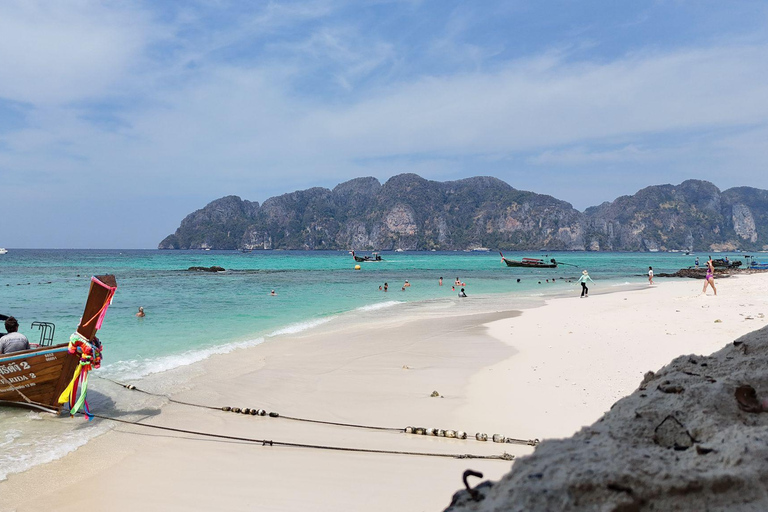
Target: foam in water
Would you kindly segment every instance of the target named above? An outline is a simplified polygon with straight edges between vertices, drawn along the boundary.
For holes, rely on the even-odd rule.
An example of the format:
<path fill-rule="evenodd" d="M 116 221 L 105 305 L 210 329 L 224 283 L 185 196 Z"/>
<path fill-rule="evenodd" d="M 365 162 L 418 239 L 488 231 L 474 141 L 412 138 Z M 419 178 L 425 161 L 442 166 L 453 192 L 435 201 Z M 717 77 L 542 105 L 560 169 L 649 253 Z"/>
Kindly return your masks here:
<path fill-rule="evenodd" d="M 238 342 L 234 342 L 202 349 L 193 350 L 178 354 L 160 357 L 156 359 L 139 361 L 135 360 L 123 361 L 107 365 L 103 369 L 105 375 L 115 378 L 126 379 L 138 379 L 148 375 L 163 372 L 183 366 L 187 366 L 205 359 L 213 355 L 229 353 L 237 349 L 252 347 L 262 343 L 265 339 L 261 337 L 255 339 Z"/>
<path fill-rule="evenodd" d="M 268 337 L 272 337 L 289 334 L 294 334 L 305 331 L 318 326 L 322 325 L 331 321 L 333 317 L 328 317 L 326 318 L 316 319 L 289 325 L 281 329 L 279 329 L 267 335 Z"/>
<path fill-rule="evenodd" d="M 385 302 L 377 303 L 359 307 L 354 310 L 355 311 L 365 312 L 366 311 L 373 311 L 392 307 L 400 304 L 404 304 L 404 302 L 398 301 L 387 301 Z"/>
<path fill-rule="evenodd" d="M 4 436 L 0 438 L 0 481 L 7 479 L 8 475 L 25 471 L 35 466 L 59 459 L 87 443 L 90 439 L 109 430 L 106 425 L 93 426 L 83 433 L 76 434 L 68 433 L 64 435 L 51 435 L 46 431 L 39 432 L 28 425 L 24 425 L 24 430 L 13 429 L 6 431 Z"/>

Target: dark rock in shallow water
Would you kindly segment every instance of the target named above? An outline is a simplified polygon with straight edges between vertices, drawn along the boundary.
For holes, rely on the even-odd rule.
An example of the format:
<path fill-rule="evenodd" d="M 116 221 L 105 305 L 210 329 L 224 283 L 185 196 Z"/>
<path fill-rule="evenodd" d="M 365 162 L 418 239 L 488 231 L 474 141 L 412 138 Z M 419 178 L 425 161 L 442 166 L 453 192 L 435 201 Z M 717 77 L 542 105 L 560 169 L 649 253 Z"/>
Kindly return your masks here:
<path fill-rule="evenodd" d="M 226 270 L 222 267 L 218 266 L 204 267 L 194 266 L 188 268 L 188 271 L 193 271 L 214 272 L 221 272 Z"/>
<path fill-rule="evenodd" d="M 656 274 L 656 277 L 676 277 L 700 279 L 704 279 L 706 276 L 706 267 L 702 267 L 697 269 L 693 268 L 681 269 L 673 273 L 662 273 Z M 717 279 L 730 277 L 732 273 L 736 272 L 735 270 L 723 269 L 715 269 L 715 278 Z"/>
<path fill-rule="evenodd" d="M 457 493 L 447 512 L 556 511 L 768 511 L 768 414 L 762 413 L 768 409 L 768 333 L 767 327 L 745 336 L 710 356 L 681 356 L 643 381 L 645 390 L 640 389 L 616 403 L 600 420 L 569 438 L 543 441 L 532 455 L 516 459 L 511 471 L 492 486 L 477 486 L 484 499 L 475 502 L 466 490 Z M 660 383 L 673 382 L 686 390 L 682 393 L 666 392 L 649 384 L 657 379 Z"/>

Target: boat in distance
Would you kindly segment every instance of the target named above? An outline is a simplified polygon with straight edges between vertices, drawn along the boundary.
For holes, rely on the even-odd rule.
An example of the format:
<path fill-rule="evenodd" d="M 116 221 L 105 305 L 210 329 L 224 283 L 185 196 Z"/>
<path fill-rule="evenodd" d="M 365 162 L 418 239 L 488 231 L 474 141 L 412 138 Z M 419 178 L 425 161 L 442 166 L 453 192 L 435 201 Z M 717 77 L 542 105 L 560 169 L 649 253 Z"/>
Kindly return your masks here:
<path fill-rule="evenodd" d="M 378 253 L 374 252 L 371 256 L 365 255 L 367 256 L 359 256 L 355 254 L 355 251 L 350 251 L 353 257 L 356 262 L 374 262 L 383 261 L 381 257 Z"/>
<path fill-rule="evenodd" d="M 548 263 L 546 260 L 538 258 L 524 258 L 520 261 L 514 260 L 510 260 L 504 257 L 502 253 L 500 252 L 502 262 L 506 264 L 509 267 L 541 268 L 557 268 L 558 263 L 553 257 Z"/>

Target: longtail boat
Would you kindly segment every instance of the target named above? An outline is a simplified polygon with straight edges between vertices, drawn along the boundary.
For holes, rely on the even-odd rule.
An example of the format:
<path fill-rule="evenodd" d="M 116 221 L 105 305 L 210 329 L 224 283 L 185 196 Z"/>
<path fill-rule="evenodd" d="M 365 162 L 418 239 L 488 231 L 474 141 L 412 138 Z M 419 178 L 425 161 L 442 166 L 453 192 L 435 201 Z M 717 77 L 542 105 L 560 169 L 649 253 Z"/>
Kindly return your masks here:
<path fill-rule="evenodd" d="M 350 251 L 353 257 L 356 262 L 375 262 L 382 261 L 381 256 L 377 253 L 373 253 L 372 256 L 359 256 L 355 254 L 355 251 Z"/>
<path fill-rule="evenodd" d="M 558 266 L 558 262 L 553 258 L 548 263 L 545 259 L 529 258 L 524 258 L 520 261 L 506 259 L 500 251 L 501 261 L 509 267 L 545 268 L 555 268 Z"/>
<path fill-rule="evenodd" d="M 89 293 L 84 312 L 76 331 L 70 338 L 69 343 L 53 344 L 54 324 L 47 322 L 34 322 L 31 326 L 41 328 L 40 342 L 31 346 L 29 350 L 0 355 L 0 405 L 22 406 L 44 411 L 58 413 L 63 403 L 69 403 L 72 416 L 84 407 L 86 417 L 90 417 L 86 397 L 88 374 L 91 369 L 100 367 L 101 357 L 101 344 L 95 334 L 101 325 L 117 286 L 114 275 L 92 276 Z"/>
<path fill-rule="evenodd" d="M 717 259 L 713 260 L 713 266 L 716 268 L 735 268 L 741 266 L 742 262 L 739 260 L 729 260 L 727 258 L 723 259 Z"/>

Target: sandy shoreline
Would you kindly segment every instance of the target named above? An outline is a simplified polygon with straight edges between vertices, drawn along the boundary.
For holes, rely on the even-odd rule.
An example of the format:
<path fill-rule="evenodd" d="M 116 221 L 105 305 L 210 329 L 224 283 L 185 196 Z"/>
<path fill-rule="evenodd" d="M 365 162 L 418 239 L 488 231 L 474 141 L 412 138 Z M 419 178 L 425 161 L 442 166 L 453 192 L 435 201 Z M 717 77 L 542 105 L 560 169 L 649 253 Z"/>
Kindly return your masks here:
<path fill-rule="evenodd" d="M 656 370 L 681 353 L 709 354 L 744 333 L 764 326 L 768 307 L 768 275 L 754 275 L 719 280 L 717 297 L 700 295 L 700 280 L 663 280 L 648 289 L 595 295 L 583 301 L 574 297 L 551 299 L 545 307 L 526 310 L 519 316 L 506 312 L 400 321 L 392 319 L 362 327 L 320 329 L 209 359 L 201 364 L 201 374 L 190 389 L 174 397 L 205 404 L 259 407 L 286 415 L 401 428 L 408 425 L 497 433 L 522 439 L 564 437 L 599 418 L 616 400 L 634 390 L 647 370 Z M 120 426 L 61 459 L 0 481 L 0 510 L 212 510 L 442 510 L 460 485 L 461 474 L 467 467 L 484 472 L 486 478 L 497 479 L 511 468 L 510 462 L 335 452 L 255 445 L 239 442 L 203 440 L 195 436 L 157 432 L 133 426 Z M 168 404 L 157 414 L 160 401 L 148 405 L 144 422 L 230 435 L 304 443 L 422 452 L 526 455 L 531 449 L 524 446 L 432 438 L 240 415 Z M 83 492 L 97 474 L 99 492 L 89 495 Z M 445 398 L 430 398 L 435 389 Z"/>

